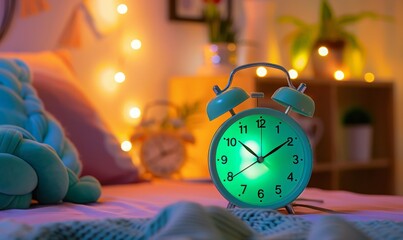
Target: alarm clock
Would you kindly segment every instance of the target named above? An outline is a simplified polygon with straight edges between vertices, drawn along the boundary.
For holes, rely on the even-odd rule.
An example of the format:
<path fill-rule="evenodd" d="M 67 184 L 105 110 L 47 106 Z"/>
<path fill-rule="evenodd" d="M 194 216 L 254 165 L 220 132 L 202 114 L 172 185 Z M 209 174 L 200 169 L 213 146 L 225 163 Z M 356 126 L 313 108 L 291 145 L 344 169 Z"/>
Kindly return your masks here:
<path fill-rule="evenodd" d="M 184 165 L 186 157 L 186 143 L 194 143 L 194 137 L 186 128 L 182 120 L 178 116 L 178 107 L 169 101 L 162 100 L 158 100 L 146 106 L 143 112 L 143 117 L 140 123 L 136 128 L 134 133 L 131 138 L 131 142 L 140 142 L 139 156 L 141 165 L 144 169 L 145 178 L 149 175 L 160 178 L 171 178 L 179 174 L 180 169 Z M 165 118 L 159 121 L 154 118 L 149 118 L 148 113 L 150 109 L 157 106 L 171 107 L 175 110 L 177 117 L 175 118 Z"/>
<path fill-rule="evenodd" d="M 237 66 L 230 74 L 227 86 L 222 91 L 216 84 L 213 88 L 216 97 L 207 104 L 207 117 L 212 120 L 227 112 L 232 115 L 216 131 L 211 141 L 208 156 L 210 176 L 215 186 L 224 198 L 229 201 L 228 207 L 243 207 L 276 209 L 284 207 L 290 213 L 294 213 L 292 203 L 302 192 L 306 187 L 311 177 L 313 164 L 312 150 L 309 140 L 301 126 L 287 114 L 291 111 L 307 116 L 312 117 L 314 113 L 315 105 L 313 100 L 304 93 L 306 85 L 302 84 L 297 88 L 292 84 L 288 72 L 284 67 L 270 63 L 260 62 Z M 235 113 L 234 108 L 250 97 L 243 89 L 236 87 L 230 88 L 233 77 L 237 72 L 244 69 L 259 66 L 276 69 L 285 73 L 288 85 L 277 89 L 271 97 L 274 101 L 285 107 L 284 112 L 270 108 L 256 107 Z M 264 93 L 252 93 L 253 98 L 262 98 Z"/>

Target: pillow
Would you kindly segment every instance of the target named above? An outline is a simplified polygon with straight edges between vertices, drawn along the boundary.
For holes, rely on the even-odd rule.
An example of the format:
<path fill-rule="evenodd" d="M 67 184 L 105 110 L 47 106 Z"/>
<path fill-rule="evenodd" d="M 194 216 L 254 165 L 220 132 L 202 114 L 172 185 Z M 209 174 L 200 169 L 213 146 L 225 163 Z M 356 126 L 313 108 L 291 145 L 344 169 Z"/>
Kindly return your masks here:
<path fill-rule="evenodd" d="M 66 134 L 77 148 L 83 165 L 82 175 L 91 175 L 97 178 L 103 185 L 110 184 L 121 184 L 139 181 L 138 169 L 134 166 L 128 153 L 122 151 L 117 140 L 111 133 L 97 112 L 84 92 L 77 83 L 77 80 L 69 65 L 65 63 L 69 62 L 64 52 L 40 52 L 42 53 L 0 54 L 1 57 L 18 58 L 22 60 L 28 64 L 32 72 L 33 78 L 33 84 L 47 111 L 51 113 L 62 125 Z"/>

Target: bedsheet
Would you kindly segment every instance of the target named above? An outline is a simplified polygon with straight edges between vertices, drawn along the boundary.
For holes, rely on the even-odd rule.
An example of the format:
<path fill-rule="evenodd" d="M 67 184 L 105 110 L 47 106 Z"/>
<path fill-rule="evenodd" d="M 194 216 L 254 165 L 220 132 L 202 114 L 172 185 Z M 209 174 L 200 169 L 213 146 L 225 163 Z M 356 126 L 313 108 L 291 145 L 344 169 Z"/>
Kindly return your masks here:
<path fill-rule="evenodd" d="M 24 210 L 10 210 L 0 211 L 0 219 L 33 225 L 55 222 L 75 220 L 87 220 L 113 218 L 149 218 L 158 214 L 160 210 L 169 205 L 181 201 L 193 202 L 206 206 L 227 207 L 227 202 L 209 181 L 189 181 L 160 180 L 148 182 L 119 185 L 103 186 L 103 193 L 98 203 L 84 205 L 68 203 L 47 206 L 34 204 L 32 208 Z M 403 196 L 366 195 L 343 191 L 333 191 L 311 188 L 307 188 L 300 196 L 301 201 L 295 203 L 306 204 L 337 211 L 337 215 L 350 220 L 382 220 L 403 221 Z M 327 213 L 308 208 L 295 206 L 297 215 L 311 221 L 316 221 L 321 216 Z"/>

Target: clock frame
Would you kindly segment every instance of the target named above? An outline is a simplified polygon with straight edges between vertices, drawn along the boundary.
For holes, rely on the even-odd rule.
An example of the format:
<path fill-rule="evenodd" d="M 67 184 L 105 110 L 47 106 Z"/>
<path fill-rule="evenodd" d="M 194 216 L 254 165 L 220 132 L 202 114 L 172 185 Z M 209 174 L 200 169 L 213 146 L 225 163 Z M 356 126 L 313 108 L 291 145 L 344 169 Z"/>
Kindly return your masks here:
<path fill-rule="evenodd" d="M 312 173 L 312 150 L 308 138 L 303 130 L 295 120 L 287 114 L 292 111 L 305 116 L 312 117 L 315 109 L 314 101 L 304 93 L 307 84 L 302 83 L 296 88 L 292 83 L 288 71 L 283 67 L 272 63 L 258 62 L 237 66 L 230 74 L 227 84 L 223 90 L 218 85 L 213 86 L 213 90 L 216 95 L 207 105 L 207 117 L 212 120 L 228 112 L 232 115 L 229 119 L 222 124 L 214 135 L 210 145 L 209 154 L 209 169 L 212 180 L 218 190 L 229 202 L 228 207 L 251 207 L 276 209 L 284 206 L 289 213 L 295 213 L 292 207 L 292 203 L 302 192 L 306 188 Z M 286 108 L 284 112 L 268 108 L 255 107 L 236 114 L 233 109 L 250 97 L 243 89 L 236 87 L 230 88 L 234 76 L 238 71 L 252 67 L 265 67 L 271 70 L 280 70 L 285 74 L 288 86 L 277 89 L 271 97 L 274 101 Z M 253 98 L 263 98 L 264 93 L 251 93 Z"/>
<path fill-rule="evenodd" d="M 288 205 L 299 196 L 308 184 L 312 171 L 312 152 L 309 141 L 301 127 L 292 118 L 281 112 L 268 108 L 252 108 L 236 114 L 226 121 L 217 131 L 210 146 L 209 155 L 209 168 L 211 177 L 219 192 L 230 202 L 239 207 L 252 207 L 276 209 Z"/>
<path fill-rule="evenodd" d="M 160 178 L 181 178 L 180 170 L 185 163 L 187 155 L 186 152 L 186 144 L 195 142 L 194 136 L 186 127 L 183 120 L 180 116 L 178 106 L 171 102 L 164 100 L 156 100 L 146 105 L 143 112 L 143 116 L 139 125 L 135 127 L 135 130 L 130 139 L 131 143 L 137 143 L 136 148 L 140 161 L 140 168 L 144 179 L 155 177 Z M 170 118 L 168 114 L 164 117 L 159 111 L 157 116 L 153 118 L 148 115 L 151 109 L 156 109 L 156 107 L 173 108 L 175 116 Z"/>

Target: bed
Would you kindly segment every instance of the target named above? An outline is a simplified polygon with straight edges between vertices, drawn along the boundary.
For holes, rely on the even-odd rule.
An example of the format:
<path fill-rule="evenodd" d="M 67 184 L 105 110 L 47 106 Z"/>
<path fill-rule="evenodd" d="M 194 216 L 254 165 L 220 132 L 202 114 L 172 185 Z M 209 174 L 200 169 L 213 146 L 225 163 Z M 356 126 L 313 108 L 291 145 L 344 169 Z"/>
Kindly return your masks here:
<path fill-rule="evenodd" d="M 164 239 L 245 239 L 259 236 L 263 239 L 399 239 L 403 236 L 403 204 L 402 197 L 394 196 L 370 196 L 341 191 L 330 191 L 308 188 L 300 197 L 306 199 L 296 202 L 336 211 L 332 214 L 303 207 L 295 207 L 297 215 L 293 216 L 285 214 L 281 211 L 249 209 L 224 209 L 227 204 L 209 181 L 187 181 L 159 180 L 147 182 L 119 185 L 104 186 L 102 195 L 98 203 L 83 205 L 67 203 L 50 206 L 33 205 L 30 209 L 0 211 L 0 232 L 9 239 L 18 237 L 25 238 L 53 239 L 56 235 L 60 239 L 91 239 L 100 238 L 143 239 L 147 238 Z"/>
<path fill-rule="evenodd" d="M 68 55 L 65 51 L 48 51 L 36 53 L 2 53 L 1 57 L 7 59 L 19 59 L 29 66 L 33 78 L 32 84 L 47 111 L 57 118 L 66 133 L 78 150 L 83 167 L 81 174 L 94 176 L 102 185 L 101 194 L 95 203 L 79 204 L 65 201 L 55 204 L 39 204 L 33 200 L 27 209 L 6 209 L 0 211 L 0 238 L 10 239 L 148 239 L 320 239 L 403 239 L 403 196 L 366 195 L 343 191 L 334 191 L 311 188 L 307 188 L 293 204 L 297 215 L 290 215 L 283 209 L 247 209 L 237 208 L 227 209 L 228 202 L 218 192 L 209 178 L 173 180 L 165 179 L 144 180 L 140 177 L 139 170 L 132 162 L 129 155 L 121 151 L 118 143 L 99 115 L 82 89 L 71 68 Z"/>

